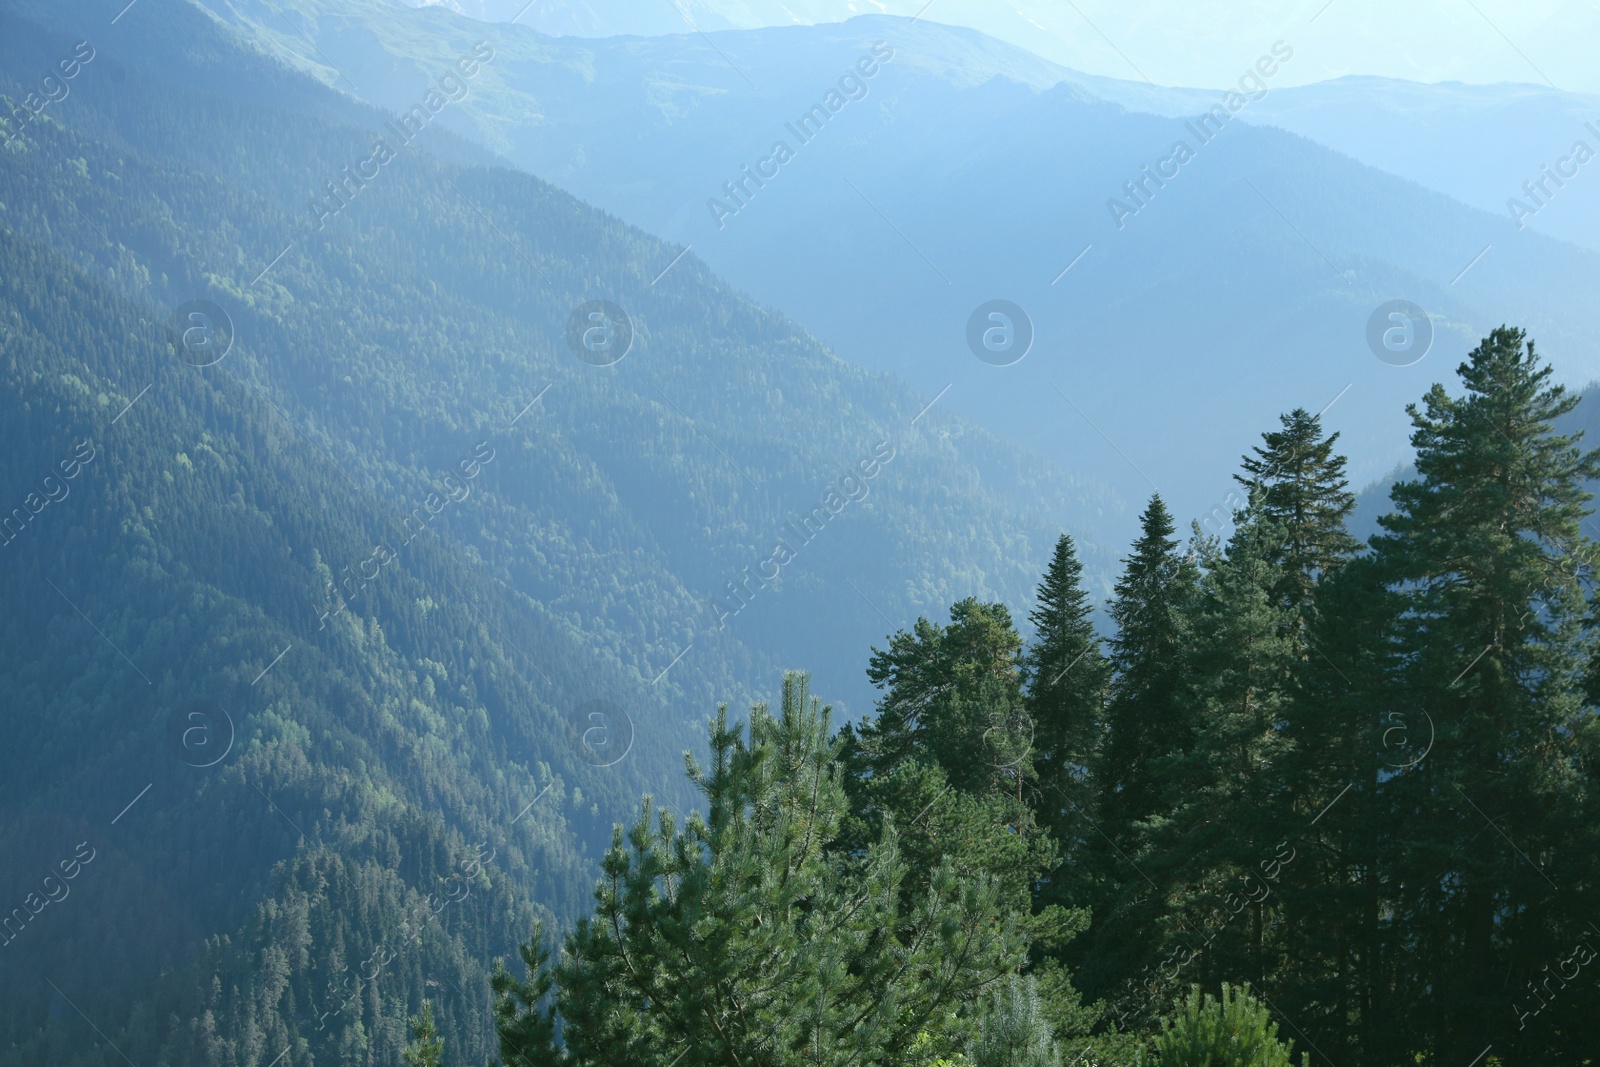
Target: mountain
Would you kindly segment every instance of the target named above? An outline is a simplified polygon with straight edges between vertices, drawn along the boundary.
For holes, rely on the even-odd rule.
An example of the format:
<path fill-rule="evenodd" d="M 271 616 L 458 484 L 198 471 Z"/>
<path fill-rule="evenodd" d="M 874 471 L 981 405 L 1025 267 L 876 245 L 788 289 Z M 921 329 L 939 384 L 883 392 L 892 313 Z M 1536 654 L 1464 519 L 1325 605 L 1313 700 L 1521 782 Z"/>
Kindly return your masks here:
<path fill-rule="evenodd" d="M 600 40 L 551 37 L 519 25 L 482 26 L 505 59 L 452 117 L 463 135 L 630 221 L 670 238 L 764 303 L 785 309 L 846 360 L 901 377 L 997 434 L 1137 500 L 1159 487 L 1182 517 L 1226 514 L 1231 483 L 1219 477 L 1285 409 L 1327 410 L 1359 481 L 1379 476 L 1407 456 L 1403 408 L 1489 329 L 1507 320 L 1525 325 L 1572 383 L 1600 375 L 1596 308 L 1586 295 L 1600 279 L 1600 255 L 1559 242 L 1253 119 L 1255 108 L 1275 101 L 1300 52 L 1287 40 L 1262 45 L 1249 95 L 1209 94 L 1219 113 L 1200 126 L 1201 98 L 1186 117 L 1129 109 L 1101 85 L 974 31 L 873 15 L 839 24 Z M 380 0 L 324 0 L 305 4 L 301 37 L 258 4 L 236 0 L 212 8 L 258 41 L 336 80 L 324 57 L 382 107 L 406 107 L 400 89 L 446 61 L 438 42 L 478 25 L 439 8 L 396 14 Z M 975 356 L 967 329 L 996 298 L 1021 307 L 1032 325 L 1032 350 L 1015 366 L 994 367 Z M 1426 357 L 1405 367 L 1378 358 L 1367 337 L 1397 299 L 1425 309 L 1434 336 Z M 1117 544 L 1133 533 L 1126 507 L 1096 537 Z"/>
<path fill-rule="evenodd" d="M 1554 79 L 1554 84 L 1576 92 L 1600 93 L 1589 46 L 1600 27 L 1600 11 L 1586 0 L 1534 0 L 1518 4 L 1485 0 L 1473 5 L 1424 0 L 1400 7 L 1377 0 L 1339 0 L 1337 7 L 1319 2 L 1291 9 L 1263 0 L 1217 6 L 1173 2 L 1126 5 L 1107 0 L 1078 0 L 1069 4 L 1034 0 L 672 0 L 671 8 L 652 0 L 400 0 L 410 6 L 441 6 L 483 21 L 515 22 L 554 35 L 602 36 L 658 34 L 830 23 L 863 14 L 887 14 L 973 29 L 1076 70 L 1153 85 L 1225 87 L 1249 65 L 1251 48 L 1281 37 L 1291 41 L 1303 58 L 1285 77 L 1288 84 L 1305 84 L 1358 75 L 1432 82 L 1469 80 L 1482 83 Z"/>
<path fill-rule="evenodd" d="M 495 159 L 432 119 L 509 57 L 464 29 L 444 38 L 451 66 L 414 83 L 406 124 L 286 68 L 181 0 L 0 5 L 0 154 L 0 604 L 7 749 L 0 763 L 0 987 L 10 1008 L 0 1026 L 0 1064 L 393 1062 L 422 996 L 436 999 L 454 1063 L 487 1058 L 486 967 L 544 920 L 560 924 L 585 911 L 608 832 L 647 791 L 682 810 L 681 753 L 703 746 L 706 715 L 772 692 L 782 667 L 808 666 L 845 717 L 867 709 L 864 665 L 874 640 L 969 593 L 1023 604 L 1061 527 L 1098 521 L 1122 505 L 1101 483 L 1067 475 L 951 414 L 936 397 L 845 363 L 791 320 L 740 295 L 692 256 Z M 1091 540 L 1082 551 L 1106 575 L 1118 552 Z"/>
<path fill-rule="evenodd" d="M 1600 97 L 1529 84 L 1468 85 L 1459 83 L 1424 84 L 1387 78 L 1349 76 L 1314 85 L 1279 87 L 1254 102 L 1241 115 L 1251 122 L 1291 131 L 1374 168 L 1406 179 L 1525 228 L 1600 251 L 1600 183 L 1583 178 L 1600 149 Z M 1134 82 L 1077 76 L 1072 80 L 1098 95 L 1130 108 L 1175 117 L 1191 116 L 1212 104 L 1215 94 L 1201 90 L 1161 89 Z"/>

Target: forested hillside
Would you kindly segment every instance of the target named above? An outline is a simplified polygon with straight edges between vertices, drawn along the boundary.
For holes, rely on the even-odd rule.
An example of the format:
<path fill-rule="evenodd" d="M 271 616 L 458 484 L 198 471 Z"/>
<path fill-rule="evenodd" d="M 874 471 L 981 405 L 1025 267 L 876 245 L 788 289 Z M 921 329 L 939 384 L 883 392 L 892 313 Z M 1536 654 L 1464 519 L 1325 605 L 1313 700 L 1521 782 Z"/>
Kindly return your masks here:
<path fill-rule="evenodd" d="M 1098 475 L 1130 502 L 1158 487 L 1181 514 L 1200 514 L 1222 500 L 1230 484 L 1215 477 L 1250 440 L 1250 429 L 1297 405 L 1320 411 L 1345 432 L 1353 478 L 1367 483 L 1409 457 L 1401 408 L 1492 326 L 1514 320 L 1563 353 L 1557 373 L 1571 386 L 1600 377 L 1599 254 L 1555 239 L 1508 216 L 1504 198 L 1582 141 L 1600 146 L 1573 116 L 1593 102 L 1565 98 L 1561 120 L 1515 112 L 1436 130 L 1427 119 L 1435 94 L 1392 105 L 1415 119 L 1369 135 L 1391 150 L 1350 156 L 1271 124 L 1308 94 L 1290 89 L 1330 24 L 1248 36 L 1231 43 L 1242 76 L 1203 91 L 1171 92 L 1139 80 L 1090 79 L 988 36 L 925 19 L 868 14 L 841 22 L 741 30 L 679 27 L 663 36 L 590 39 L 536 34 L 529 23 L 476 24 L 440 7 L 397 12 L 391 0 L 298 0 L 292 26 L 266 0 L 204 0 L 221 19 L 331 84 L 387 108 L 409 107 L 410 84 L 453 54 L 444 42 L 474 26 L 503 56 L 440 122 L 584 199 L 687 247 L 739 287 L 785 310 L 853 364 L 894 373 L 931 395 L 952 384 L 944 403 L 1001 436 Z M 1364 333 L 1373 310 L 1395 298 L 1415 302 L 1431 320 L 1437 354 L 1401 367 L 1375 359 Z M 974 309 L 995 298 L 1014 302 L 1032 324 L 1032 347 L 1021 361 L 1000 368 L 974 358 L 964 333 Z M 1489 211 L 1379 162 L 1419 154 L 1502 190 Z M 1099 542 L 1133 537 L 1135 505 L 1095 529 Z M 1587 197 L 1574 179 L 1539 217 L 1547 220 Z"/>
<path fill-rule="evenodd" d="M 559 942 L 539 930 L 521 954 L 527 977 L 497 974 L 497 1028 L 507 1065 L 876 1063 L 952 1067 L 1055 1067 L 1083 1062 L 1170 1067 L 1287 1067 L 1300 1064 L 1593 1064 L 1600 1010 L 1594 921 L 1597 649 L 1592 593 L 1598 543 L 1584 532 L 1600 451 L 1555 428 L 1576 406 L 1520 330 L 1499 327 L 1410 409 L 1417 473 L 1394 484 L 1381 532 L 1363 545 L 1346 528 L 1353 502 L 1337 437 L 1301 408 L 1264 433 L 1236 475 L 1248 500 L 1228 541 L 1180 534 L 1160 495 L 1151 498 L 1108 607 L 1113 627 L 1101 640 L 1072 540 L 1063 535 L 1040 582 L 1025 642 L 1007 605 L 968 598 L 875 646 L 869 674 L 881 691 L 876 717 L 838 728 L 798 675 L 786 678 L 780 711 L 758 704 L 744 722 L 718 717 L 709 764 L 689 767 L 704 803 L 682 820 L 646 801 L 631 832 L 616 831 L 591 919 Z"/>
<path fill-rule="evenodd" d="M 1356 529 L 1346 439 L 1298 403 L 1258 424 L 1236 403 L 1222 417 L 1256 448 L 1205 474 L 1242 506 L 1207 528 L 1157 491 L 1134 516 L 1077 452 L 1041 460 L 960 419 L 945 395 L 849 364 L 781 312 L 741 295 L 689 248 L 653 237 L 449 133 L 447 120 L 514 58 L 442 11 L 377 25 L 383 33 L 439 27 L 427 51 L 367 40 L 408 103 L 391 115 L 286 66 L 203 6 L 183 0 L 0 1 L 0 913 L 0 1067 L 568 1064 L 572 1067 L 1191 1067 L 1583 1065 L 1597 1049 L 1596 641 L 1593 414 L 1556 382 L 1594 352 L 1587 304 L 1549 333 L 1500 327 L 1463 345 L 1464 313 L 1408 373 L 1411 468 L 1395 476 L 1372 531 Z M 1500 292 L 1477 275 L 1461 291 L 1547 309 L 1578 300 L 1594 260 L 1570 249 Z M 1461 216 L 1434 201 L 1386 244 L 1438 269 L 1450 250 L 1407 243 Z M 1186 267 L 1240 287 L 1251 244 Z M 1308 199 L 1338 184 L 1303 154 L 1286 165 Z M 924 357 L 916 334 L 880 331 L 886 366 Z M 1246 349 L 1297 313 L 1287 306 L 1229 335 Z M 315 50 L 299 14 L 239 1 Z M 1252 228 L 1270 274 L 1296 238 Z M 1157 273 L 1179 303 L 1209 309 L 1208 293 Z M 1335 272 L 1339 285 L 1401 276 L 1382 264 Z M 1153 231 L 1115 254 L 1165 264 Z M 886 262 L 870 241 L 839 261 L 867 273 Z M 1148 441 L 1198 467 L 1200 453 L 1171 432 Z M 1124 519 L 1137 535 L 1115 546 L 1095 534 Z M 865 287 L 841 266 L 818 290 Z M 1247 163 L 1254 135 L 1213 154 Z"/>
<path fill-rule="evenodd" d="M 900 385 L 847 367 L 787 320 L 730 292 L 695 259 L 642 234 L 428 126 L 404 139 L 390 121 L 254 53 L 189 4 L 148 0 L 75 8 L 84 29 L 68 34 L 0 14 L 5 127 L 0 152 L 1 598 L 8 748 L 0 763 L 0 889 L 5 895 L 0 1063 L 393 1063 L 421 996 L 435 996 L 452 1058 L 481 1061 L 489 1052 L 488 960 L 513 948 L 538 918 L 561 924 L 584 908 L 607 830 L 647 790 L 678 804 L 690 796 L 677 772 L 717 699 L 747 699 L 788 664 L 813 663 L 834 692 L 862 691 L 870 636 L 973 587 L 1022 596 L 1065 515 L 1101 508 L 1104 497 L 964 426 Z M 623 305 L 634 333 L 626 358 L 609 365 L 569 342 L 569 318 L 593 299 Z M 462 38 L 451 53 L 484 69 L 494 58 Z M 394 157 L 375 162 L 375 137 L 389 139 Z"/>

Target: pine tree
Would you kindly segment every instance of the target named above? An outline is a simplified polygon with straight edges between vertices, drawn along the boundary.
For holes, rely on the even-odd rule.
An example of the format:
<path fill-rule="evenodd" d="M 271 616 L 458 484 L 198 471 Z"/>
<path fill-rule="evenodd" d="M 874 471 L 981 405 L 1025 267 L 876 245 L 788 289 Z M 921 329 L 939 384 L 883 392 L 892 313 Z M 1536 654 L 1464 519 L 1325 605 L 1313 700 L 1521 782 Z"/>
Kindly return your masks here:
<path fill-rule="evenodd" d="M 919 618 L 911 631 L 892 634 L 887 650 L 873 649 L 868 671 L 869 680 L 883 691 L 875 721 L 856 726 L 850 735 L 846 761 L 855 772 L 852 791 L 869 777 L 882 777 L 912 758 L 940 766 L 952 787 L 967 791 L 996 790 L 1020 796 L 1022 783 L 1032 770 L 1025 762 L 1033 731 L 1026 720 L 1022 689 L 1021 641 L 1005 605 L 968 598 L 953 605 L 948 627 Z"/>
<path fill-rule="evenodd" d="M 1173 1016 L 1165 1020 L 1151 1052 L 1141 1052 L 1136 1067 L 1293 1067 L 1292 1048 L 1277 1039 L 1277 1028 L 1267 1007 L 1250 994 L 1248 987 L 1239 990 L 1223 983 L 1220 1002 L 1194 985 Z M 1309 1052 L 1302 1056 L 1302 1067 L 1309 1067 Z"/>
<path fill-rule="evenodd" d="M 1393 876 L 1401 887 L 1396 920 L 1407 925 L 1415 968 L 1429 981 L 1429 994 L 1408 1020 L 1439 1062 L 1469 1062 L 1489 1041 L 1501 1048 L 1520 1046 L 1530 1062 L 1574 1061 L 1594 1048 L 1597 999 L 1593 982 L 1559 995 L 1544 981 L 1555 1002 L 1546 1015 L 1540 980 L 1581 934 L 1582 911 L 1564 887 L 1584 886 L 1592 875 L 1586 856 L 1564 844 L 1580 839 L 1587 765 L 1574 743 L 1592 718 L 1582 705 L 1582 681 L 1589 653 L 1581 585 L 1572 571 L 1590 572 L 1594 548 L 1578 529 L 1590 499 L 1582 483 L 1600 474 L 1596 453 L 1580 451 L 1575 437 L 1554 433 L 1551 425 L 1578 402 L 1555 384 L 1520 330 L 1494 329 L 1458 368 L 1466 395 L 1452 398 L 1440 384 L 1411 408 L 1417 477 L 1392 488 L 1395 513 L 1384 518 L 1375 549 L 1402 604 L 1396 630 L 1406 655 L 1399 684 L 1440 729 L 1432 755 L 1421 767 L 1384 783 L 1397 809 L 1410 815 Z M 1521 1011 L 1538 1011 L 1539 1026 L 1529 1025 Z"/>
<path fill-rule="evenodd" d="M 1093 605 L 1082 585 L 1082 569 L 1071 537 L 1063 533 L 1058 540 L 1049 566 L 1041 582 L 1030 618 L 1035 627 L 1035 638 L 1027 653 L 1027 708 L 1033 725 L 1039 818 L 1061 846 L 1064 870 L 1056 882 L 1061 884 L 1081 860 L 1084 846 L 1093 833 L 1081 813 L 1094 807 L 1089 791 L 1089 772 L 1098 744 L 1105 693 L 1111 673 L 1092 620 Z M 1058 903 L 1067 903 L 1067 894 L 1051 894 Z"/>
<path fill-rule="evenodd" d="M 403 1057 L 408 1067 L 442 1067 L 443 1042 L 436 1030 L 431 1003 L 425 1000 L 420 1015 L 412 1017 L 409 1024 L 413 1042 L 403 1051 Z"/>
<path fill-rule="evenodd" d="M 907 871 L 890 828 L 860 856 L 833 849 L 846 806 L 825 711 L 809 696 L 803 676 L 786 677 L 781 714 L 753 707 L 748 730 L 729 725 L 724 707 L 713 729 L 709 771 L 688 759 L 690 778 L 706 798 L 707 812 L 692 812 L 682 826 L 646 799 L 639 821 L 627 836 L 619 829 L 605 861 L 595 912 L 567 938 L 562 959 L 551 971 L 568 1062 L 581 1067 L 710 1067 L 734 1063 L 772 1065 L 889 1063 L 902 1061 L 923 1036 L 956 1025 L 957 1033 L 933 1034 L 937 1042 L 964 1041 L 975 1028 L 961 1011 L 1022 963 L 1024 945 L 992 879 L 941 863 L 928 878 L 929 889 L 907 908 L 900 890 Z"/>
<path fill-rule="evenodd" d="M 976 1067 L 1060 1067 L 1061 1055 L 1051 1026 L 1045 1016 L 1036 984 L 1031 978 L 1013 975 L 1002 989 L 997 990 L 979 1035 L 967 1050 L 967 1056 Z"/>

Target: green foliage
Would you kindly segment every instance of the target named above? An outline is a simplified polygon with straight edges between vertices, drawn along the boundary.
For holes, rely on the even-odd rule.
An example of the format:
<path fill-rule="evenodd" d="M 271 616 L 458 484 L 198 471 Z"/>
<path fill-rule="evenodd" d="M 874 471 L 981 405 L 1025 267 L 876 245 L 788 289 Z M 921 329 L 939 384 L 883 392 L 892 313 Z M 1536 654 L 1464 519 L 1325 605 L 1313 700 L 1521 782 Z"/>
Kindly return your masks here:
<path fill-rule="evenodd" d="M 1053 1028 L 1046 1018 L 1034 979 L 1013 975 L 1002 989 L 997 990 L 978 1036 L 968 1048 L 968 1058 L 978 1067 L 1061 1067 L 1061 1054 L 1053 1035 Z"/>
<path fill-rule="evenodd" d="M 851 758 L 865 774 L 886 775 L 907 760 L 918 759 L 938 765 L 953 788 L 968 792 L 995 790 L 1021 796 L 1024 781 L 1033 774 L 1029 757 L 1031 733 L 1022 694 L 1021 642 L 1005 605 L 968 598 L 952 606 L 948 627 L 920 617 L 911 630 L 892 634 L 886 650 L 874 648 L 867 673 L 869 680 L 883 691 L 875 721 L 858 726 L 850 742 L 857 750 Z"/>
<path fill-rule="evenodd" d="M 1250 994 L 1248 986 L 1237 990 L 1223 983 L 1220 1001 L 1194 986 L 1171 1017 L 1166 1018 L 1150 1052 L 1140 1054 L 1137 1067 L 1293 1067 L 1292 1047 L 1277 1040 L 1277 1024 L 1271 1020 L 1269 1008 Z M 1309 1065 L 1309 1053 L 1303 1055 L 1302 1064 Z"/>
<path fill-rule="evenodd" d="M 1109 611 L 1115 630 L 1109 642 L 1110 660 L 1115 672 L 1106 711 L 1106 733 L 1096 771 L 1101 819 L 1113 841 L 1126 842 L 1135 824 L 1159 809 L 1169 798 L 1152 766 L 1163 754 L 1187 749 L 1194 728 L 1186 713 L 1184 700 L 1189 678 L 1187 659 L 1190 649 L 1188 616 L 1197 595 L 1199 571 L 1192 557 L 1180 551 L 1172 518 L 1160 496 L 1153 496 L 1141 518 L 1141 533 L 1126 561 Z"/>
<path fill-rule="evenodd" d="M 1518 330 L 1495 329 L 1460 367 L 1464 396 L 1436 386 L 1412 412 L 1417 464 L 1368 554 L 1349 541 L 1344 463 L 1314 417 L 1292 411 L 1243 464 L 1251 501 L 1228 545 L 1181 544 L 1164 503 L 1152 499 L 1115 591 L 1102 660 L 1076 545 L 1061 538 L 1042 581 L 1026 648 L 1004 604 L 968 598 L 872 652 L 879 715 L 836 738 L 798 680 L 744 731 L 718 718 L 709 770 L 666 783 L 676 749 L 699 742 L 680 712 L 767 670 L 780 643 L 841 662 L 868 641 L 800 587 L 772 591 L 652 687 L 710 612 L 702 597 L 742 566 L 785 500 L 816 499 L 818 470 L 850 469 L 885 426 L 910 426 L 922 400 L 841 364 L 795 326 L 731 294 L 690 257 L 654 286 L 671 250 L 432 129 L 323 232 L 305 218 L 306 195 L 369 148 L 377 117 L 243 49 L 193 4 L 146 0 L 124 21 L 125 88 L 89 68 L 61 106 L 0 151 L 0 504 L 32 515 L 0 547 L 0 649 L 11 757 L 0 780 L 0 886 L 17 905 L 66 843 L 90 836 L 103 857 L 7 941 L 0 1064 L 99 1065 L 111 1043 L 137 1063 L 482 1062 L 494 1054 L 475 1007 L 492 988 L 499 1057 L 509 1067 L 551 1063 L 961 1064 L 1101 1057 L 1178 982 L 1256 982 L 1339 1065 L 1470 1064 L 1487 1043 L 1529 1062 L 1578 1063 L 1600 1044 L 1598 987 L 1568 975 L 1600 875 L 1594 546 L 1580 527 L 1600 464 L 1563 431 L 1573 405 Z M 985 444 L 979 462 L 924 425 L 895 440 L 904 493 L 880 494 L 806 550 L 819 575 L 863 558 L 897 559 L 890 610 L 962 580 L 1020 597 L 1041 531 L 954 487 L 994 471 L 1065 513 L 1061 484 Z M 598 286 L 627 303 L 649 354 L 601 377 L 563 351 L 565 317 Z M 1190 998 L 1156 1043 L 1184 1055 L 1245 1033 L 1267 1063 L 1287 1063 L 1258 1004 L 1224 990 L 1220 1004 Z M 500 449 L 466 503 L 446 511 L 358 593 L 351 580 L 476 440 Z M 650 741 L 604 772 L 579 759 L 564 714 L 599 690 L 631 700 Z M 201 294 L 228 307 L 239 339 L 226 364 L 197 369 L 176 358 L 167 309 Z M 227 706 L 238 736 L 216 767 L 186 767 L 169 748 L 167 713 L 196 696 Z M 542 937 L 588 910 L 594 852 L 648 783 L 667 791 L 606 854 L 597 908 L 550 960 Z M 57 42 L 14 17 L 0 37 L 7 93 Z M 100 455 L 46 508 L 38 481 L 86 439 Z M 520 978 L 484 965 L 535 929 Z M 125 4 L 90 0 L 69 13 L 107 26 Z M 60 958 L 95 961 L 64 978 Z"/>
<path fill-rule="evenodd" d="M 1091 615 L 1094 606 L 1082 584 L 1083 569 L 1070 536 L 1062 534 L 1037 592 L 1035 609 L 1029 614 L 1036 632 L 1025 658 L 1028 670 L 1027 707 L 1033 723 L 1034 764 L 1038 775 L 1036 805 L 1042 823 L 1061 844 L 1068 873 L 1078 865 L 1092 832 L 1081 812 L 1094 806 L 1089 787 L 1089 771 L 1097 758 L 1105 695 L 1111 679 L 1111 667 L 1103 655 Z"/>
<path fill-rule="evenodd" d="M 494 996 L 494 1017 L 501 1063 L 505 1067 L 543 1067 L 558 1058 L 557 1029 L 546 1000 L 554 987 L 554 977 L 548 967 L 549 955 L 541 928 L 536 928 L 531 941 L 518 946 L 527 978 L 519 979 L 512 975 L 501 960 L 496 961 L 490 985 Z"/>
<path fill-rule="evenodd" d="M 1355 503 L 1344 474 L 1345 458 L 1332 451 L 1340 434 L 1323 435 L 1319 418 L 1299 408 L 1281 417 L 1282 429 L 1263 433 L 1264 447 L 1258 446 L 1242 462 L 1243 473 L 1234 477 L 1246 488 L 1252 513 L 1279 530 L 1268 551 L 1268 561 L 1280 569 L 1273 597 L 1294 615 L 1299 626 L 1311 607 L 1316 581 L 1333 571 L 1361 547 L 1344 525 Z"/>
<path fill-rule="evenodd" d="M 420 1014 L 411 1018 L 410 1027 L 413 1042 L 404 1050 L 403 1059 L 408 1067 L 442 1067 L 443 1043 L 438 1036 L 434 1020 L 431 1002 L 425 1000 Z"/>
<path fill-rule="evenodd" d="M 1437 385 L 1411 409 L 1417 478 L 1393 487 L 1394 513 L 1380 520 L 1385 532 L 1374 540 L 1378 563 L 1399 604 L 1392 631 L 1405 654 L 1396 665 L 1397 695 L 1437 726 L 1437 739 L 1422 774 L 1402 773 L 1383 783 L 1415 844 L 1378 858 L 1384 882 L 1402 891 L 1381 896 L 1379 908 L 1395 915 L 1394 936 L 1415 947 L 1419 972 L 1431 976 L 1421 1010 L 1408 1014 L 1414 1045 L 1468 1061 L 1492 1038 L 1556 1059 L 1596 1036 L 1593 995 L 1557 996 L 1535 1025 L 1513 1026 L 1521 1009 L 1545 1003 L 1534 996 L 1546 967 L 1588 933 L 1563 890 L 1595 885 L 1593 863 L 1574 843 L 1585 839 L 1591 763 L 1573 742 L 1593 720 L 1581 680 L 1593 656 L 1585 587 L 1597 556 L 1580 527 L 1591 497 L 1584 484 L 1600 474 L 1600 455 L 1552 428 L 1578 401 L 1557 384 L 1521 331 L 1502 327 L 1491 332 L 1458 369 L 1466 393 L 1456 398 Z M 1515 842 L 1515 850 L 1484 847 L 1482 836 L 1490 825 L 1495 842 Z"/>
<path fill-rule="evenodd" d="M 693 1067 L 723 1063 L 830 1064 L 898 1062 L 927 1032 L 978 999 L 1020 961 L 1023 941 L 993 879 L 942 862 L 930 875 L 927 890 L 906 907 L 900 890 L 907 869 L 889 829 L 859 857 L 830 849 L 846 810 L 827 714 L 808 693 L 804 676 L 789 675 L 779 715 L 754 706 L 748 729 L 729 725 L 724 706 L 713 729 L 709 771 L 690 758 L 689 776 L 706 800 L 707 812 L 692 811 L 683 824 L 647 800 L 631 833 L 617 832 L 596 896 L 596 912 L 570 935 L 553 974 L 567 1060 L 576 1064 L 653 1067 L 672 1060 Z"/>
<path fill-rule="evenodd" d="M 1109 660 L 1114 672 L 1090 769 L 1093 806 L 1088 829 L 1077 831 L 1085 840 L 1083 869 L 1071 874 L 1081 886 L 1071 904 L 1093 908 L 1090 934 L 1068 957 L 1086 994 L 1093 1000 L 1124 1000 L 1124 986 L 1154 961 L 1159 908 L 1135 859 L 1144 840 L 1141 824 L 1176 802 L 1171 784 L 1162 774 L 1162 759 L 1189 748 L 1194 725 L 1188 700 L 1191 614 L 1198 595 L 1199 571 L 1193 559 L 1180 549 L 1170 513 L 1159 495 L 1152 497 L 1141 518 L 1141 534 L 1127 557 L 1108 612 L 1115 628 L 1108 641 Z"/>

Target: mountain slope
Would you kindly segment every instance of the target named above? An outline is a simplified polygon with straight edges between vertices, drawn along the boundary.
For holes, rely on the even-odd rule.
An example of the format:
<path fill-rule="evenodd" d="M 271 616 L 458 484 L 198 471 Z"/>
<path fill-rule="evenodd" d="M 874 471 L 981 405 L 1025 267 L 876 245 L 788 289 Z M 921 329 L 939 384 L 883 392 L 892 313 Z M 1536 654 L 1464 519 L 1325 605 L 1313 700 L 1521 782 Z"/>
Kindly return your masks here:
<path fill-rule="evenodd" d="M 52 29 L 0 8 L 0 93 L 15 103 L 92 29 L 94 55 L 25 129 L 11 108 L 0 178 L 1 514 L 15 516 L 0 551 L 8 748 L 0 767 L 0 893 L 22 913 L 0 947 L 1 1063 L 54 1063 L 147 1062 L 392 1062 L 422 995 L 440 1002 L 458 1062 L 486 1057 L 485 961 L 509 951 L 537 917 L 563 922 L 585 909 L 599 847 L 644 791 L 684 804 L 679 764 L 715 703 L 765 695 L 783 666 L 806 666 L 862 711 L 867 647 L 890 629 L 973 591 L 1022 603 L 1060 524 L 1116 504 L 1104 490 L 1031 462 L 895 382 L 848 367 L 789 321 L 734 294 L 692 255 L 658 278 L 677 251 L 429 126 L 333 209 L 326 184 L 369 160 L 390 119 L 283 69 L 176 0 L 51 12 Z M 568 318 L 594 298 L 623 304 L 636 327 L 633 351 L 602 367 L 568 349 Z M 185 346 L 194 322 L 173 312 L 199 298 L 232 319 L 226 356 Z M 39 881 L 83 843 L 69 897 L 45 904 Z M 796 548 L 774 581 L 766 569 L 780 537 Z M 451 56 L 472 55 L 474 38 L 450 38 Z M 1103 574 L 1113 552 L 1089 546 Z"/>
<path fill-rule="evenodd" d="M 1277 100 L 1208 95 L 1228 118 L 1199 133 L 1190 119 L 1125 110 L 1085 80 L 972 31 L 874 15 L 835 25 L 603 40 L 548 37 L 519 26 L 484 26 L 506 59 L 453 119 L 463 134 L 630 220 L 671 236 L 761 300 L 785 308 L 848 360 L 905 378 L 993 431 L 1111 484 L 1128 500 L 1161 488 L 1180 515 L 1211 514 L 1232 486 L 1218 477 L 1284 409 L 1327 407 L 1359 478 L 1378 476 L 1405 454 L 1404 405 L 1438 374 L 1430 359 L 1402 368 L 1378 360 L 1365 340 L 1369 319 L 1391 299 L 1421 304 L 1433 320 L 1435 352 L 1451 358 L 1503 320 L 1527 326 L 1571 382 L 1600 374 L 1597 310 L 1586 295 L 1600 279 L 1600 256 L 1554 241 L 1257 122 L 1254 109 Z M 322 0 L 307 5 L 306 31 L 372 99 L 398 108 L 399 96 L 384 98 L 384 72 L 439 63 L 438 40 L 472 23 L 439 8 L 399 16 L 377 0 Z M 1023 307 L 1034 327 L 1033 350 L 1016 366 L 989 367 L 969 351 L 965 330 L 982 303 L 1000 297 Z M 323 61 L 251 0 L 213 5 L 267 46 Z M 1262 47 L 1268 89 L 1298 60 L 1287 41 Z M 800 117 L 821 106 L 838 107 L 820 131 L 796 129 Z M 1097 536 L 1113 543 L 1132 533 L 1126 510 Z"/>

